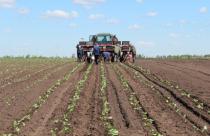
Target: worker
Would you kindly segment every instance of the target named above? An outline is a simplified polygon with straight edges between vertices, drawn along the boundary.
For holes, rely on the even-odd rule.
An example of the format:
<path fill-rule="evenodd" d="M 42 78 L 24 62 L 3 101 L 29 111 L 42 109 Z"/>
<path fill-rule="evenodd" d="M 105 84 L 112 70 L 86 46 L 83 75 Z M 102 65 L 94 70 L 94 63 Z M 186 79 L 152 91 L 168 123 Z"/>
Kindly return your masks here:
<path fill-rule="evenodd" d="M 129 62 L 132 62 L 133 58 L 133 56 L 132 52 L 128 52 L 127 59 Z"/>
<path fill-rule="evenodd" d="M 98 44 L 94 44 L 93 53 L 95 57 L 95 64 L 98 65 L 98 62 L 100 53 L 100 49 Z"/>
<path fill-rule="evenodd" d="M 105 35 L 104 38 L 103 37 L 102 42 L 107 42 L 107 39 Z"/>
<path fill-rule="evenodd" d="M 81 51 L 80 50 L 81 48 L 79 44 L 78 43 L 76 47 L 77 49 L 77 61 L 80 61 L 81 59 Z"/>
<path fill-rule="evenodd" d="M 103 52 L 104 62 L 109 62 L 110 61 L 110 57 L 111 53 L 109 52 Z"/>

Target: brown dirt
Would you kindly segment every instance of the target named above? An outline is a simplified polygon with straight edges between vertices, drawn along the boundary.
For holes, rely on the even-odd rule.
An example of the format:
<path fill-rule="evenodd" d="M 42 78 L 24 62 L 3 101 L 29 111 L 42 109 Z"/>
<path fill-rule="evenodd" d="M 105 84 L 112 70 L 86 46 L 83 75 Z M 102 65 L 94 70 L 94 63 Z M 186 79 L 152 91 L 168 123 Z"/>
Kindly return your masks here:
<path fill-rule="evenodd" d="M 172 81 L 179 85 L 183 88 L 188 90 L 192 95 L 197 96 L 202 100 L 209 105 L 210 105 L 210 68 L 210 61 L 208 60 L 203 60 L 197 61 L 199 60 L 193 61 L 194 60 L 182 61 L 169 61 L 165 60 L 161 61 L 151 60 L 139 60 L 137 63 L 143 67 L 151 70 L 151 72 L 162 78 L 167 80 Z"/>
<path fill-rule="evenodd" d="M 100 120 L 101 108 L 100 106 L 101 104 L 99 93 L 99 68 L 98 66 L 94 66 L 90 77 L 81 95 L 81 98 L 77 107 L 71 118 L 73 129 L 72 135 L 75 136 L 95 136 L 104 135 L 104 130 L 102 121 Z"/>
<path fill-rule="evenodd" d="M 120 135 L 126 136 L 129 135 L 133 136 L 142 135 L 147 135 L 147 134 L 144 129 L 143 124 L 141 120 L 138 116 L 134 111 L 129 103 L 128 98 L 125 91 L 124 91 L 122 86 L 120 82 L 117 78 L 117 76 L 113 70 L 110 65 L 107 65 L 107 69 L 108 85 L 108 100 L 111 105 L 110 104 L 111 110 L 111 116 L 113 117 L 114 125 L 115 126 L 116 126 L 120 133 Z"/>
<path fill-rule="evenodd" d="M 200 95 L 196 90 L 203 85 L 208 89 L 208 82 L 210 79 L 208 78 L 210 62 L 203 61 L 155 61 L 137 60 L 137 65 L 150 69 L 152 74 L 148 74 L 136 69 L 130 65 L 120 64 L 104 64 L 105 70 L 105 76 L 107 80 L 107 97 L 110 109 L 109 118 L 112 122 L 114 127 L 118 130 L 120 136 L 147 136 L 151 135 L 151 128 L 165 136 L 205 136 L 209 135 L 209 114 L 205 111 L 206 107 L 202 110 L 195 107 L 191 100 L 180 95 L 181 93 L 153 77 L 155 76 L 172 81 L 172 83 L 177 84 L 186 89 L 203 101 L 209 106 L 208 91 L 199 90 L 204 93 Z M 37 73 L 35 72 L 42 69 L 41 64 L 39 69 L 26 69 L 32 76 L 22 81 L 13 83 L 0 90 L 0 135 L 13 132 L 12 125 L 13 121 L 24 117 L 32 106 L 40 97 L 44 93 L 59 79 L 63 78 L 65 74 L 72 70 L 78 64 L 74 62 L 69 63 L 54 63 L 48 64 L 49 68 Z M 21 127 L 20 133 L 14 135 L 27 136 L 51 136 L 51 130 L 55 128 L 61 130 L 63 125 L 59 120 L 63 119 L 63 115 L 66 113 L 69 101 L 75 95 L 75 87 L 82 78 L 89 65 L 83 64 L 70 76 L 70 78 L 58 87 L 55 90 L 37 110 L 32 114 L 30 119 Z M 76 104 L 75 110 L 68 116 L 69 122 L 71 129 L 70 133 L 66 135 L 75 136 L 107 136 L 107 130 L 101 117 L 103 104 L 100 92 L 101 85 L 100 72 L 100 65 L 93 65 L 90 74 L 81 91 L 80 97 Z M 152 121 L 151 127 L 145 124 L 145 117 L 133 107 L 130 95 L 135 97 L 142 109 Z M 124 77 L 125 81 L 128 85 L 127 87 L 130 91 L 127 90 L 120 79 L 120 76 Z M 170 102 L 175 102 L 177 108 L 179 108 L 180 112 L 176 111 L 173 106 Z M 208 130 L 204 132 L 200 132 L 205 125 Z M 16 78 L 26 76 L 22 74 L 14 76 Z M 11 76 L 2 74 L 2 80 L 6 76 Z M 196 130 L 194 126 L 200 127 L 200 130 Z M 16 66 L 7 66 L 11 69 Z M 59 136 L 64 136 L 58 131 Z M 170 103 L 166 102 L 169 97 Z M 203 96 L 205 92 L 206 97 Z"/>
<path fill-rule="evenodd" d="M 158 128 L 162 134 L 167 135 L 172 135 L 176 136 L 181 135 L 185 136 L 186 135 L 201 135 L 194 130 L 189 123 L 185 123 L 185 122 L 176 112 L 169 108 L 160 94 L 150 88 L 147 87 L 137 79 L 134 79 L 133 74 L 132 73 L 122 69 L 123 68 L 118 67 L 128 81 L 130 85 L 137 95 L 137 96 L 147 112 L 150 113 L 151 116 L 154 120 L 157 125 Z M 145 79 L 144 79 L 142 80 L 147 80 Z"/>
<path fill-rule="evenodd" d="M 77 82 L 81 77 L 85 67 L 81 67 L 80 69 L 73 74 L 69 80 L 64 83 L 61 87 L 57 88 L 55 92 L 50 96 L 48 100 L 39 110 L 39 111 L 34 114 L 32 118 L 26 125 L 21 132 L 21 135 L 28 136 L 28 135 L 33 136 L 38 136 L 42 135 L 44 136 L 51 135 L 50 131 L 55 125 L 54 121 L 57 119 L 61 118 L 65 111 L 68 103 L 69 98 L 73 95 L 73 90 Z"/>
<path fill-rule="evenodd" d="M 9 86 L 6 91 L 1 90 L 1 98 L 2 98 L 0 102 L 0 122 L 4 122 L 0 124 L 0 132 L 8 129 L 14 119 L 18 118 L 25 113 L 30 106 L 36 101 L 39 96 L 57 80 L 61 78 L 73 65 L 71 64 L 67 64 L 64 66 L 62 66 L 60 70 L 54 73 L 52 73 L 48 79 L 41 82 L 37 84 L 31 88 L 27 89 L 26 86 L 32 84 L 34 80 L 38 79 L 47 73 L 39 73 L 41 74 L 35 76 L 30 80 L 26 81 L 16 85 Z M 54 69 L 49 69 L 48 73 L 49 72 L 50 72 Z"/>
<path fill-rule="evenodd" d="M 23 62 L 19 64 L 11 64 L 15 66 L 12 66 L 12 68 L 6 66 L 8 65 L 4 64 L 3 63 L 3 68 L 0 75 L 0 88 L 4 87 L 6 85 L 11 84 L 18 81 L 19 80 L 23 78 L 28 78 L 25 76 L 32 74 L 32 73 L 41 72 L 48 69 L 52 67 L 54 67 L 60 64 L 61 63 L 45 63 L 47 64 L 39 63 L 41 64 L 33 62 L 32 64 L 29 62 L 27 62 L 23 63 Z M 62 61 L 61 64 L 63 64 Z"/>

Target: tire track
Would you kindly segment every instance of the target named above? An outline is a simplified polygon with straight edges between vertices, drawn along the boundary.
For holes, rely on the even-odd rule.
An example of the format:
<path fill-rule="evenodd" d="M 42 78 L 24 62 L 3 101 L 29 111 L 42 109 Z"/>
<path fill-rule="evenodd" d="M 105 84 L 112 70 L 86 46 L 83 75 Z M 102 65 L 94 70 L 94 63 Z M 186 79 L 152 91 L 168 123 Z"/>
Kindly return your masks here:
<path fill-rule="evenodd" d="M 72 134 L 73 129 L 73 125 L 74 125 L 72 121 L 73 117 L 73 112 L 74 114 L 75 110 L 79 103 L 78 103 L 81 98 L 81 95 L 84 90 L 85 85 L 88 79 L 89 79 L 90 73 L 91 73 L 93 64 L 90 64 L 85 71 L 85 72 L 82 77 L 82 79 L 78 81 L 78 82 L 73 90 L 73 96 L 69 98 L 67 107 L 64 112 L 62 116 L 58 121 L 58 122 L 60 125 L 56 127 L 51 130 L 52 135 L 67 135 Z"/>
<path fill-rule="evenodd" d="M 60 128 L 62 125 L 62 123 L 58 121 L 62 118 L 62 117 L 67 108 L 69 99 L 74 95 L 74 92 L 75 86 L 82 77 L 86 68 L 88 67 L 84 66 L 75 72 L 68 81 L 55 92 L 49 99 L 45 105 L 40 109 L 38 113 L 34 115 L 31 121 L 32 122 L 27 123 L 29 124 L 28 127 L 23 130 L 23 134 L 27 135 L 40 136 L 52 136 L 52 134 L 51 130 L 54 128 Z M 49 108 L 50 106 L 50 110 Z"/>
<path fill-rule="evenodd" d="M 191 91 L 178 87 L 180 86 L 176 84 L 178 83 L 173 83 L 173 81 L 171 81 L 165 80 L 158 76 L 152 73 L 147 69 L 147 70 L 141 67 L 136 66 L 134 65 L 130 65 L 130 66 L 139 71 L 140 71 L 146 75 L 150 78 L 157 82 L 166 88 L 170 89 L 168 90 L 173 90 L 174 93 L 177 94 L 178 97 L 182 98 L 189 104 L 200 112 L 205 115 L 205 114 L 209 114 L 210 116 L 210 107 L 208 103 L 208 101 L 203 100 L 197 96 L 189 93 Z"/>
<path fill-rule="evenodd" d="M 71 135 L 74 136 L 79 136 L 84 135 L 82 136 L 104 135 L 104 130 L 103 125 L 100 119 L 100 112 L 96 110 L 97 106 L 97 103 L 99 103 L 98 95 L 99 85 L 99 75 L 98 66 L 93 66 L 93 70 L 90 75 L 91 75 L 84 88 L 86 89 L 81 93 L 81 97 L 79 101 L 78 100 L 78 105 L 75 110 L 71 117 L 72 127 L 72 131 Z"/>
<path fill-rule="evenodd" d="M 14 121 L 13 126 L 11 128 L 10 132 L 3 134 L 6 135 L 6 134 L 11 135 L 9 134 L 19 135 L 19 134 L 22 130 L 23 127 L 25 127 L 26 123 L 30 121 L 32 116 L 41 108 L 39 107 L 42 107 L 48 99 L 50 95 L 51 96 L 55 91 L 55 90 L 66 82 L 78 68 L 79 68 L 80 64 L 75 67 L 69 72 L 61 79 L 57 80 L 57 82 L 43 93 L 38 99 L 28 110 L 22 117 Z"/>
<path fill-rule="evenodd" d="M 155 135 L 162 136 L 161 132 L 156 122 L 156 121 L 150 114 L 146 108 L 144 104 L 139 98 L 136 93 L 137 93 L 129 82 L 126 79 L 128 78 L 118 69 L 120 69 L 119 67 L 117 68 L 115 64 L 113 67 L 113 68 L 116 72 L 117 76 L 118 76 L 121 83 L 125 89 L 125 90 L 128 94 L 129 100 L 129 102 L 132 107 L 138 114 L 141 119 L 141 121 L 143 124 L 145 131 L 146 129 L 147 135 Z"/>
<path fill-rule="evenodd" d="M 100 115 L 102 111 L 102 101 L 100 99 L 100 95 L 99 91 L 100 85 L 99 87 L 100 82 L 99 73 L 99 68 L 100 67 L 96 66 L 96 75 L 95 88 L 93 90 L 91 97 L 91 101 L 90 105 L 91 105 L 89 109 L 88 110 L 89 114 L 91 115 L 90 117 L 88 129 L 88 133 L 84 136 L 94 136 L 105 135 L 105 129 L 101 121 L 100 116 Z"/>
<path fill-rule="evenodd" d="M 160 94 L 161 94 L 164 99 L 165 99 L 166 103 L 168 103 L 170 102 L 169 106 L 170 106 L 177 110 L 176 112 L 184 118 L 184 120 L 188 120 L 188 121 L 190 124 L 201 132 L 205 133 L 209 133 L 207 132 L 206 131 L 206 126 L 208 129 L 208 122 L 204 121 L 206 120 L 202 120 L 201 121 L 202 117 L 195 114 L 194 115 L 194 111 L 192 111 L 188 104 L 184 103 L 181 102 L 184 101 L 180 98 L 177 99 L 177 96 L 172 95 L 173 92 L 168 90 L 168 89 L 152 80 L 146 75 L 142 72 L 137 69 L 130 67 L 131 69 L 135 70 L 135 71 L 140 73 L 139 75 L 141 80 L 148 86 L 149 86 L 154 90 L 155 90 Z M 199 114 L 201 115 L 200 112 Z M 170 105 L 171 104 L 173 105 Z"/>
<path fill-rule="evenodd" d="M 27 81 L 19 83 L 18 85 L 12 85 L 9 87 L 3 89 L 0 95 L 0 97 L 3 97 L 3 101 L 4 100 L 8 102 L 7 105 L 9 106 L 14 103 L 16 98 L 17 99 L 20 96 L 22 95 L 22 97 L 24 93 L 28 91 L 33 87 L 39 83 L 43 82 L 43 81 L 48 79 L 51 75 L 51 77 L 61 70 L 65 70 L 68 67 L 74 66 L 71 64 L 62 64 L 64 65 L 59 65 L 46 70 L 31 77 Z M 15 98 L 14 99 L 10 99 L 13 98 Z M 0 106 L 1 108 L 1 103 Z"/>
<path fill-rule="evenodd" d="M 39 123 L 39 125 L 35 130 L 33 126 L 29 126 L 29 127 L 34 129 L 32 133 L 31 131 L 29 134 L 31 136 L 38 136 L 43 135 L 42 132 L 47 130 L 45 129 L 50 120 L 51 117 L 52 119 L 53 114 L 58 107 L 62 102 L 64 98 L 65 95 L 67 95 L 67 91 L 72 91 L 74 86 L 77 80 L 81 78 L 81 74 L 75 73 L 71 76 L 74 78 L 69 79 L 66 84 L 65 84 L 60 88 L 57 89 L 61 90 L 58 94 L 58 92 L 52 96 L 50 100 L 48 100 L 48 103 L 41 109 L 44 109 L 48 107 L 50 104 L 50 108 L 47 112 L 45 109 L 43 114 L 42 111 L 35 116 L 43 117 L 44 115 L 44 119 L 40 119 L 38 125 Z M 32 125 L 35 124 L 32 119 L 31 123 Z M 73 80 L 75 83 L 71 82 L 70 84 L 69 81 L 71 80 Z M 38 117 L 34 117 L 34 120 L 37 120 Z M 30 130 L 27 128 L 25 128 L 26 131 Z M 38 115 L 39 114 L 43 115 L 42 116 Z M 24 131 L 23 129 L 23 133 L 25 133 Z M 81 73 L 81 72 L 82 71 L 78 72 Z M 71 94 L 70 92 L 69 94 Z M 55 100 L 52 100 L 53 99 Z"/>
<path fill-rule="evenodd" d="M 181 72 L 181 73 L 186 75 L 192 78 L 198 79 L 206 83 L 209 83 L 210 81 L 209 79 L 205 79 L 199 77 L 201 76 L 197 76 L 190 74 L 192 73 L 188 73 L 190 72 L 182 69 L 184 68 L 181 68 L 181 69 L 176 66 L 171 65 L 169 64 L 163 63 L 159 63 L 157 64 L 162 65 L 163 64 L 171 67 L 171 69 Z"/>
<path fill-rule="evenodd" d="M 10 128 L 9 128 L 14 120 L 22 115 L 27 112 L 27 108 L 28 110 L 32 104 L 36 102 L 37 98 L 46 90 L 54 84 L 55 82 L 56 81 L 65 75 L 69 70 L 69 69 L 73 69 L 73 65 L 69 64 L 71 65 L 67 65 L 63 67 L 61 67 L 60 71 L 58 71 L 52 74 L 49 78 L 49 79 L 39 83 L 28 90 L 24 90 L 24 88 L 22 88 L 27 86 L 17 86 L 13 89 L 15 89 L 15 91 L 11 90 L 7 90 L 7 95 L 5 95 L 4 94 L 3 99 L 0 100 L 0 133 L 2 133 L 2 131 L 9 131 Z"/>
<path fill-rule="evenodd" d="M 178 65 L 171 64 L 164 62 L 156 62 L 160 64 L 164 64 L 170 66 L 179 68 L 187 70 L 191 70 L 192 71 L 197 72 L 204 75 L 209 77 L 210 75 L 210 74 L 199 70 L 196 70 L 191 68 L 180 66 L 176 66 Z"/>
<path fill-rule="evenodd" d="M 147 130 L 143 127 L 144 125 L 138 114 L 137 114 L 135 110 L 132 109 L 132 107 L 129 102 L 129 96 L 128 92 L 126 95 L 126 89 L 122 86 L 120 82 L 117 78 L 118 77 L 115 72 L 110 65 L 106 65 L 107 76 L 108 82 L 108 99 L 109 103 L 111 103 L 110 107 L 111 109 L 111 114 L 113 117 L 113 122 L 118 129 L 119 131 L 119 135 L 143 135 L 148 135 Z"/>

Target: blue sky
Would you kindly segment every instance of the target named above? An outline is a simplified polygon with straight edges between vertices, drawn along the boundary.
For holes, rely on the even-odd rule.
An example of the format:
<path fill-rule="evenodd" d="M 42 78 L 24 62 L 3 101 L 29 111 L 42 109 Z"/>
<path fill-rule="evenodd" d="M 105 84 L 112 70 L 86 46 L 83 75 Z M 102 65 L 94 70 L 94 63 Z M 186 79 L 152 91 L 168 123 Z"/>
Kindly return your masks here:
<path fill-rule="evenodd" d="M 166 55 L 193 54 L 203 55 L 204 54 L 210 54 L 210 1 L 208 0 L 124 0 L 52 0 L 0 0 L 0 56 L 9 55 L 24 55 L 29 54 L 33 55 L 54 56 L 70 56 L 76 52 L 75 45 L 81 38 L 88 39 L 89 35 L 104 32 L 109 32 L 117 35 L 119 40 L 130 40 L 136 47 L 138 53 L 143 54 L 147 56 Z"/>

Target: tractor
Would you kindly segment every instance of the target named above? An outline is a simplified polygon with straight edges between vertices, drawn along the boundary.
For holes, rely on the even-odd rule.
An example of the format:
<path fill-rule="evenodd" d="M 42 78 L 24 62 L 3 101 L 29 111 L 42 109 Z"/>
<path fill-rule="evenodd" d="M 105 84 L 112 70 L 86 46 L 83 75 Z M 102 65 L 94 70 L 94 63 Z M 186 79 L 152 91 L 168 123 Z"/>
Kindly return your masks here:
<path fill-rule="evenodd" d="M 136 55 L 136 50 L 134 46 L 129 43 L 131 42 L 127 41 L 123 41 L 121 46 L 121 41 L 118 41 L 118 39 L 116 36 L 109 33 L 97 33 L 99 34 L 89 36 L 89 41 L 80 41 L 78 45 L 79 45 L 80 48 L 76 48 L 79 49 L 83 50 L 79 52 L 83 53 L 78 55 L 81 56 L 80 60 L 85 61 L 86 61 L 89 63 L 90 63 L 94 60 L 93 49 L 94 45 L 99 45 L 100 49 L 101 57 L 104 51 L 105 52 L 110 52 L 111 61 L 114 62 L 119 60 L 122 62 L 124 62 L 128 60 L 134 63 Z"/>
<path fill-rule="evenodd" d="M 114 62 L 119 60 L 121 52 L 121 48 L 120 45 L 121 43 L 116 36 L 117 35 L 113 35 L 109 33 L 98 33 L 100 34 L 92 35 L 89 37 L 90 42 L 94 44 L 98 44 L 99 45 L 101 54 L 104 52 L 110 52 L 111 54 L 111 61 Z"/>
<path fill-rule="evenodd" d="M 136 51 L 135 47 L 131 44 L 130 43 L 129 41 L 122 41 L 121 51 L 121 55 L 120 60 L 121 62 L 125 62 L 128 61 L 134 63 L 135 61 L 136 55 Z"/>

